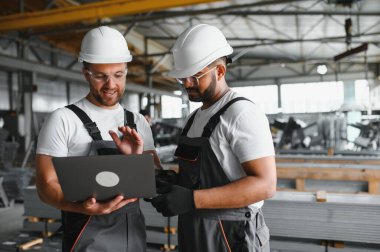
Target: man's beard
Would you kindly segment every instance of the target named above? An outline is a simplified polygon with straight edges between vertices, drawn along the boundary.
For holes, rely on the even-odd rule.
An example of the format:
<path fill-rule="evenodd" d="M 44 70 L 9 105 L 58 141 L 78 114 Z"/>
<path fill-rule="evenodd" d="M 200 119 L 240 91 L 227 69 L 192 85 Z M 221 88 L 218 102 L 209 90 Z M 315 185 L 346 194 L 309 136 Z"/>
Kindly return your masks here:
<path fill-rule="evenodd" d="M 212 79 L 210 84 L 208 88 L 204 91 L 203 95 L 200 94 L 198 88 L 195 88 L 187 89 L 195 92 L 199 95 L 195 97 L 191 97 L 189 94 L 189 100 L 193 102 L 206 102 L 211 99 L 214 94 L 215 94 L 216 86 L 217 83 L 215 74 L 212 74 Z"/>
<path fill-rule="evenodd" d="M 122 96 L 124 92 L 124 90 L 120 91 L 115 91 L 117 94 L 116 99 L 107 99 L 103 97 L 100 93 L 100 92 L 104 92 L 101 90 L 98 92 L 94 90 L 91 91 L 93 97 L 94 97 L 97 102 L 104 106 L 108 106 L 111 107 L 118 103 L 120 101 Z"/>

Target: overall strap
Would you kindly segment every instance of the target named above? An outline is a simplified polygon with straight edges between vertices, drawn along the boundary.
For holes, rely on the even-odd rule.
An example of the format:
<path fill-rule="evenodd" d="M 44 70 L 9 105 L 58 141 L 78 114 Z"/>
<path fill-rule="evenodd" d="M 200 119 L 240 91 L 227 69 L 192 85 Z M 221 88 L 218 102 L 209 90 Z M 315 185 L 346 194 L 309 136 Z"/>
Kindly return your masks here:
<path fill-rule="evenodd" d="M 134 114 L 131 112 L 125 109 L 124 110 L 124 126 L 127 126 L 131 128 L 131 129 L 135 129 L 137 132 L 137 128 L 136 125 L 134 121 Z"/>
<path fill-rule="evenodd" d="M 84 111 L 75 105 L 73 104 L 69 105 L 66 106 L 66 107 L 74 112 L 79 118 L 83 123 L 88 132 L 92 139 L 96 141 L 99 140 L 103 140 L 101 136 L 100 132 L 95 122 L 92 121 Z"/>
<path fill-rule="evenodd" d="M 186 136 L 194 120 L 195 116 L 198 111 L 198 108 L 189 119 L 186 124 L 183 130 L 182 131 L 181 136 Z"/>
<path fill-rule="evenodd" d="M 202 135 L 202 137 L 206 137 L 209 138 L 217 125 L 220 121 L 220 117 L 231 105 L 237 101 L 242 100 L 250 101 L 251 102 L 249 99 L 242 97 L 238 97 L 231 100 L 226 104 L 216 113 L 210 118 L 208 122 L 204 128 Z"/>

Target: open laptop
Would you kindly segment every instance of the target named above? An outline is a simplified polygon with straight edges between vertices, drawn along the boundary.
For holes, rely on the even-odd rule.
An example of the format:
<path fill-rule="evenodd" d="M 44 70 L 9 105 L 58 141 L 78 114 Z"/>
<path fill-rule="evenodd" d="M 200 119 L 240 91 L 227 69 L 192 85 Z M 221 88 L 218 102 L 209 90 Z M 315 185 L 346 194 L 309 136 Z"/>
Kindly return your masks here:
<path fill-rule="evenodd" d="M 98 201 L 103 201 L 112 199 L 118 195 L 122 195 L 126 198 L 150 198 L 156 195 L 154 171 L 153 156 L 149 154 L 143 154 L 141 155 L 113 155 L 91 156 L 55 157 L 52 159 L 65 199 L 71 201 L 83 201 L 91 197 L 95 197 Z"/>

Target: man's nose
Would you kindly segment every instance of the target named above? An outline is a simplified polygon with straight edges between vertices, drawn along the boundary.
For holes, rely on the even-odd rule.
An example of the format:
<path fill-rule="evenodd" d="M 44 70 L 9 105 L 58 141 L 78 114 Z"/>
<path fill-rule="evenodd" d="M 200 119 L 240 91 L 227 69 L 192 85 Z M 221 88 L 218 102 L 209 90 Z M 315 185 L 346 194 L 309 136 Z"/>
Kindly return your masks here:
<path fill-rule="evenodd" d="M 106 76 L 108 77 L 105 84 L 109 87 L 113 87 L 116 86 L 117 83 L 116 82 L 112 76 L 110 75 Z"/>
<path fill-rule="evenodd" d="M 189 77 L 185 79 L 183 84 L 185 88 L 191 88 L 195 86 L 197 86 L 197 84 L 195 83 L 196 82 L 191 79 L 193 78 L 189 78 Z"/>

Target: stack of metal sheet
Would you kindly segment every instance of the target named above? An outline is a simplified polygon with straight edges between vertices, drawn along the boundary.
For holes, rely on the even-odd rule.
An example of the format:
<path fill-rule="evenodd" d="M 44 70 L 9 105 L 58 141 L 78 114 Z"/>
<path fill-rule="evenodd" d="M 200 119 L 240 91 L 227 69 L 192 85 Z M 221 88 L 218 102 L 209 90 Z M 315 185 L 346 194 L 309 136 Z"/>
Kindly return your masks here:
<path fill-rule="evenodd" d="M 380 250 L 380 246 L 372 246 L 348 243 L 343 244 L 334 247 L 334 244 L 329 244 L 325 242 L 316 241 L 299 239 L 291 240 L 282 239 L 278 239 L 275 237 L 271 238 L 270 245 L 272 252 L 327 252 L 325 251 L 332 252 L 375 252 Z"/>
<path fill-rule="evenodd" d="M 12 168 L 14 160 L 15 160 L 17 152 L 19 145 L 17 142 L 6 142 L 0 139 L 0 170 L 8 170 Z"/>
<path fill-rule="evenodd" d="M 346 241 L 371 244 L 380 244 L 380 196 L 351 194 L 326 194 L 326 202 L 317 202 L 315 193 L 299 192 L 277 192 L 275 197 L 266 201 L 263 208 L 264 215 L 272 236 L 302 238 L 323 240 Z"/>
<path fill-rule="evenodd" d="M 23 200 L 24 195 L 23 189 L 27 187 L 29 184 L 32 177 L 34 173 L 31 169 L 25 168 L 12 168 L 4 172 L 2 172 L 3 180 L 3 187 L 8 199 L 12 199 Z"/>
<path fill-rule="evenodd" d="M 61 224 L 60 220 L 61 218 L 61 214 L 60 210 L 54 208 L 44 203 L 39 199 L 36 188 L 35 186 L 30 186 L 24 189 L 24 216 L 26 216 L 23 223 L 23 231 L 31 231 L 40 232 L 46 235 L 49 235 L 56 232 L 60 228 Z"/>
<path fill-rule="evenodd" d="M 320 150 L 297 149 L 281 149 L 277 151 L 279 154 L 283 154 L 287 155 L 288 154 L 292 155 L 293 154 L 314 155 L 324 155 L 324 156 L 328 155 L 328 151 L 326 149 Z M 340 155 L 347 156 L 345 155 L 352 156 L 373 156 L 380 157 L 380 151 L 365 150 L 357 151 L 344 150 L 338 151 L 340 150 L 335 150 L 333 155 Z"/>
<path fill-rule="evenodd" d="M 374 170 L 378 170 L 380 169 L 379 165 L 367 165 L 347 164 L 338 164 L 330 163 L 332 164 L 324 163 L 278 163 L 275 165 L 285 168 L 294 168 L 298 167 L 303 168 L 310 168 L 331 169 L 357 169 Z"/>
<path fill-rule="evenodd" d="M 39 199 L 36 188 L 35 186 L 28 186 L 28 187 L 24 189 L 24 216 L 28 216 L 40 218 L 53 219 L 60 219 L 61 217 L 61 211 L 51 206 L 44 203 Z"/>
<path fill-rule="evenodd" d="M 154 207 L 150 203 L 140 200 L 140 204 L 141 210 L 145 217 L 145 221 L 147 229 L 147 243 L 158 244 L 168 248 L 172 248 L 178 245 L 177 236 L 177 229 L 178 217 L 163 217 L 161 213 L 158 213 Z"/>
<path fill-rule="evenodd" d="M 278 160 L 283 163 L 285 162 L 308 163 L 308 162 L 315 163 L 340 163 L 365 164 L 379 164 L 380 162 L 380 157 L 374 156 L 334 156 L 312 155 L 292 154 L 294 155 L 288 154 L 277 154 L 276 157 L 276 161 L 279 161 Z"/>

